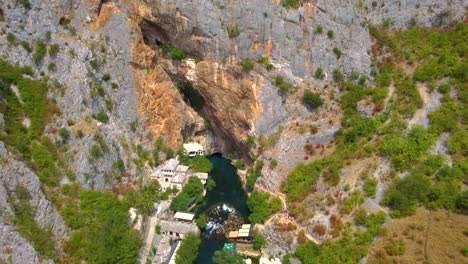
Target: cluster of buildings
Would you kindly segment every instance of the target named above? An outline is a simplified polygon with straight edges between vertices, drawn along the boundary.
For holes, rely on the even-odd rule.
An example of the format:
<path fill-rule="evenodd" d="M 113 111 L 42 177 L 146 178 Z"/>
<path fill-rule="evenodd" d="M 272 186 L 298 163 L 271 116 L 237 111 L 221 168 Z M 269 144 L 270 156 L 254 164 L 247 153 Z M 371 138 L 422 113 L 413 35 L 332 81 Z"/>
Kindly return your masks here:
<path fill-rule="evenodd" d="M 181 164 L 177 157 L 168 160 L 158 167 L 152 172 L 150 174 L 151 179 L 155 179 L 159 181 L 160 184 L 163 191 L 165 191 L 168 189 L 174 189 L 181 190 L 183 186 L 187 183 L 190 177 L 195 176 L 199 178 L 204 185 L 208 178 L 208 173 L 195 172 L 188 166 Z M 191 157 L 198 155 L 203 155 L 204 151 L 201 145 L 197 143 L 189 143 L 184 145 L 184 149 L 188 156 Z"/>

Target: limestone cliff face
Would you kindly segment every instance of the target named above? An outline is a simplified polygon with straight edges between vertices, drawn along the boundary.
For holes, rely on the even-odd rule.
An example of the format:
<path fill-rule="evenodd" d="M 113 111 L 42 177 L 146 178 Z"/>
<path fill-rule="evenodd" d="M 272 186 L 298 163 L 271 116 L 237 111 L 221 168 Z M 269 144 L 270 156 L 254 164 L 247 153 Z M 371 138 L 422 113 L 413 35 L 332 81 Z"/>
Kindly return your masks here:
<path fill-rule="evenodd" d="M 151 49 L 141 41 L 137 45 L 133 53 L 133 57 L 131 69 L 135 78 L 135 90 L 139 97 L 137 110 L 142 115 L 144 122 L 144 127 L 154 135 L 162 137 L 168 145 L 175 149 L 181 147 L 183 142 L 183 138 L 182 134 L 191 135 L 203 129 L 203 120 L 198 114 L 185 104 L 169 76 L 162 66 L 157 63 L 158 57 L 162 56 Z"/>
<path fill-rule="evenodd" d="M 335 96 L 339 98 L 340 92 L 331 82 L 333 69 L 338 69 L 348 75 L 355 71 L 372 79 L 370 50 L 371 44 L 367 23 L 381 24 L 385 18 L 390 19 L 389 27 L 425 26 L 443 24 L 451 20 L 463 20 L 465 11 L 463 0 L 444 1 L 434 0 L 380 1 L 330 0 L 304 1 L 299 9 L 285 9 L 279 0 L 153 0 L 29 0 L 32 8 L 26 9 L 15 0 L 2 0 L 0 4 L 0 53 L 9 63 L 33 66 L 36 80 L 48 76 L 52 88 L 49 97 L 54 99 L 61 111 L 47 127 L 45 134 L 55 142 L 59 142 L 58 128 L 67 128 L 72 133 L 63 152 L 70 170 L 76 174 L 76 180 L 83 188 L 101 190 L 113 188 L 117 179 L 104 177 L 118 159 L 125 161 L 126 175 L 123 182 L 131 182 L 141 176 L 132 161 L 137 156 L 129 146 L 140 144 L 149 149 L 157 135 L 163 137 L 166 145 L 176 149 L 181 146 L 184 136 L 206 135 L 211 151 L 248 151 L 244 144 L 248 135 L 268 138 L 269 146 L 258 157 L 266 161 L 273 159 L 282 161 L 276 169 L 265 168 L 258 182 L 267 189 L 278 191 L 283 179 L 305 157 L 304 144 L 327 145 L 313 159 L 332 150 L 331 142 L 340 126 L 341 110 Z M 1 224 L 0 241 L 12 241 L 8 245 L 0 243 L 0 261 L 12 257 L 14 263 L 38 263 L 41 257 L 26 240 L 22 238 L 5 215 L 11 213 L 7 194 L 23 183 L 33 195 L 32 205 L 36 211 L 35 219 L 41 226 L 50 226 L 57 241 L 61 241 L 69 234 L 56 210 L 46 198 L 37 177 L 23 161 L 0 147 L 7 160 L 0 164 L 0 194 Z M 19 44 L 23 41 L 32 44 L 39 39 L 47 39 L 47 44 L 59 44 L 60 52 L 55 56 L 45 55 L 42 63 L 36 66 L 30 53 L 19 45 L 9 45 L 4 32 L 14 33 Z M 176 81 L 191 81 L 205 100 L 205 108 L 198 113 L 186 104 L 175 87 Z M 325 100 L 325 106 L 312 113 L 299 102 L 304 89 L 320 93 Z M 260 63 L 248 74 L 238 64 L 244 58 L 257 59 L 267 55 L 274 69 L 268 72 Z M 168 43 L 187 52 L 190 58 L 174 62 L 157 45 Z M 89 159 L 95 133 L 112 149 L 96 160 Z M 288 96 L 281 96 L 273 83 L 277 74 L 282 76 L 298 90 Z M 109 122 L 99 122 L 91 117 L 105 111 L 109 117 Z M 318 67 L 324 70 L 325 80 L 316 80 L 313 75 Z M 343 52 L 339 58 L 332 51 L 335 47 Z M 211 123 L 213 132 L 205 128 L 205 120 Z M 4 125 L 0 115 L 0 132 Z M 319 26 L 323 28 L 323 33 L 316 32 Z M 85 133 L 82 137 L 77 137 L 78 131 Z M 70 182 L 64 177 L 61 183 Z"/>
<path fill-rule="evenodd" d="M 239 66 L 231 66 L 209 61 L 203 61 L 198 63 L 190 62 L 181 67 L 181 72 L 184 72 L 187 79 L 193 82 L 193 83 L 205 99 L 205 106 L 203 109 L 203 114 L 211 123 L 213 128 L 218 135 L 225 139 L 223 146 L 219 146 L 219 150 L 228 152 L 237 149 L 241 149 L 245 148 L 245 140 L 254 128 L 253 123 L 254 118 L 261 112 L 261 106 L 259 100 L 259 92 L 263 85 L 263 80 L 260 76 L 243 72 Z"/>

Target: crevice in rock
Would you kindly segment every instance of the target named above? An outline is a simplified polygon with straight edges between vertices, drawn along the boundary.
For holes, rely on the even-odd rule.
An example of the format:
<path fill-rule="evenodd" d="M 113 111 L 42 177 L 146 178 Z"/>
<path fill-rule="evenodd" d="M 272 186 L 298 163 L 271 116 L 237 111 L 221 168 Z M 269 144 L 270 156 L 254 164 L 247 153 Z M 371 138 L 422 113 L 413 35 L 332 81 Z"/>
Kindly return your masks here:
<path fill-rule="evenodd" d="M 199 28 L 195 27 L 187 31 L 178 31 L 178 23 L 174 17 L 170 16 L 159 16 L 155 22 L 147 19 L 142 19 L 139 24 L 145 44 L 152 48 L 166 44 L 170 44 L 175 47 L 184 51 L 192 57 L 200 59 L 204 58 L 205 50 L 207 47 L 203 41 L 199 40 L 192 39 L 195 35 L 198 39 L 202 39 L 203 33 Z"/>
<path fill-rule="evenodd" d="M 101 12 L 103 5 L 107 3 L 109 3 L 113 0 L 100 0 L 97 11 L 97 15 L 99 16 Z"/>

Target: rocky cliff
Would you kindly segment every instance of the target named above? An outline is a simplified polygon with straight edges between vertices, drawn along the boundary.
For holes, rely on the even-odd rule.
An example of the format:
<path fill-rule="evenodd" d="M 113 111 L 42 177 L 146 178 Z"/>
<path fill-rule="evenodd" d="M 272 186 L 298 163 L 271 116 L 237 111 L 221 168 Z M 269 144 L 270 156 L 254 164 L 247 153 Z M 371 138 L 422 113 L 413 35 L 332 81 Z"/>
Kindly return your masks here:
<path fill-rule="evenodd" d="M 33 78 L 42 79 L 46 76 L 51 88 L 48 97 L 55 102 L 60 111 L 47 126 L 44 133 L 58 144 L 62 140 L 57 131 L 62 127 L 71 132 L 64 149 L 64 166 L 76 176 L 76 182 L 86 189 L 105 190 L 122 183 L 132 183 L 145 177 L 135 161 L 138 157 L 137 144 L 149 150 L 159 136 L 171 149 L 178 150 L 186 139 L 202 135 L 209 150 L 235 153 L 248 159 L 256 157 L 268 161 L 273 159 L 282 161 L 276 169 L 265 167 L 258 184 L 268 190 L 278 191 L 286 175 L 300 162 L 326 155 L 332 151 L 334 135 L 339 130 L 342 113 L 336 99 L 342 93 L 332 81 L 334 69 L 338 69 L 350 78 L 353 71 L 372 79 L 372 43 L 367 24 L 384 24 L 391 28 L 404 28 L 416 25 L 421 26 L 443 25 L 453 20 L 464 20 L 464 1 L 411 0 L 403 1 L 371 1 L 335 0 L 301 1 L 299 9 L 285 8 L 279 0 L 154 0 L 81 0 L 35 0 L 23 1 L 5 0 L 0 2 L 0 53 L 6 61 L 20 66 L 31 65 L 35 71 Z M 14 263 L 39 263 L 41 258 L 33 246 L 18 233 L 8 216 L 12 214 L 10 197 L 19 184 L 30 192 L 35 221 L 41 226 L 50 228 L 59 248 L 69 233 L 57 210 L 47 198 L 47 189 L 42 186 L 34 171 L 14 150 L 13 146 L 5 147 L 0 141 L 0 187 L 1 223 L 0 242 L 0 259 Z M 190 82 L 204 99 L 203 109 L 193 109 L 176 85 Z M 25 43 L 32 46 L 40 39 L 60 48 L 56 54 L 45 54 L 41 63 L 37 63 Z M 312 112 L 302 105 L 299 96 L 305 89 L 320 93 L 325 101 L 324 106 Z M 275 84 L 275 78 L 280 75 L 293 87 L 294 92 L 282 96 Z M 163 45 L 171 45 L 187 54 L 183 59 L 176 59 L 163 49 Z M 118 160 L 123 160 L 126 171 L 121 181 L 112 173 Z M 109 146 L 98 158 L 92 158 L 92 147 L 97 144 Z M 305 144 L 322 145 L 321 150 L 309 156 L 304 149 Z M 250 59 L 254 64 L 252 70 L 244 70 L 241 64 L 242 59 Z M 314 78 L 318 68 L 323 69 L 323 79 Z M 255 138 L 256 148 L 246 144 L 249 137 Z M 265 63 L 256 63 L 260 57 L 267 57 L 268 70 Z M 74 180 L 63 176 L 60 183 L 68 183 Z M 4 130 L 3 115 L 0 115 L 0 131 Z M 109 120 L 95 118 L 103 112 Z M 12 43 L 7 33 L 15 37 Z"/>

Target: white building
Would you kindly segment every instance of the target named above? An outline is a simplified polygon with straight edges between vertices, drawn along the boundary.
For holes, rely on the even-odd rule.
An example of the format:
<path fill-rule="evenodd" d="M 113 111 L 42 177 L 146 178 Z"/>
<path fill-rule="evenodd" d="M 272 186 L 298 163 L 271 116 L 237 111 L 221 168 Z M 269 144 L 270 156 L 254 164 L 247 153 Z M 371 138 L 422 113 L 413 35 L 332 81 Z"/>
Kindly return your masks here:
<path fill-rule="evenodd" d="M 184 185 L 187 181 L 189 177 L 193 174 L 189 166 L 181 165 L 176 157 L 172 159 L 168 160 L 163 164 L 157 168 L 151 173 L 150 177 L 153 179 L 157 179 L 159 182 L 163 191 L 167 190 L 169 188 L 176 188 L 180 190 Z"/>
<path fill-rule="evenodd" d="M 176 188 L 180 191 L 185 184 L 186 184 L 191 176 L 196 176 L 201 180 L 202 184 L 206 184 L 208 177 L 208 173 L 194 173 L 190 167 L 180 164 L 178 158 L 175 158 L 168 160 L 163 164 L 150 173 L 150 177 L 159 181 L 161 187 L 163 191 L 165 191 L 170 188 Z"/>
<path fill-rule="evenodd" d="M 184 144 L 183 143 L 183 147 L 185 151 L 186 155 L 190 156 L 188 157 L 193 157 L 197 155 L 203 155 L 204 153 L 203 146 L 200 144 L 196 142 L 192 142 Z"/>

